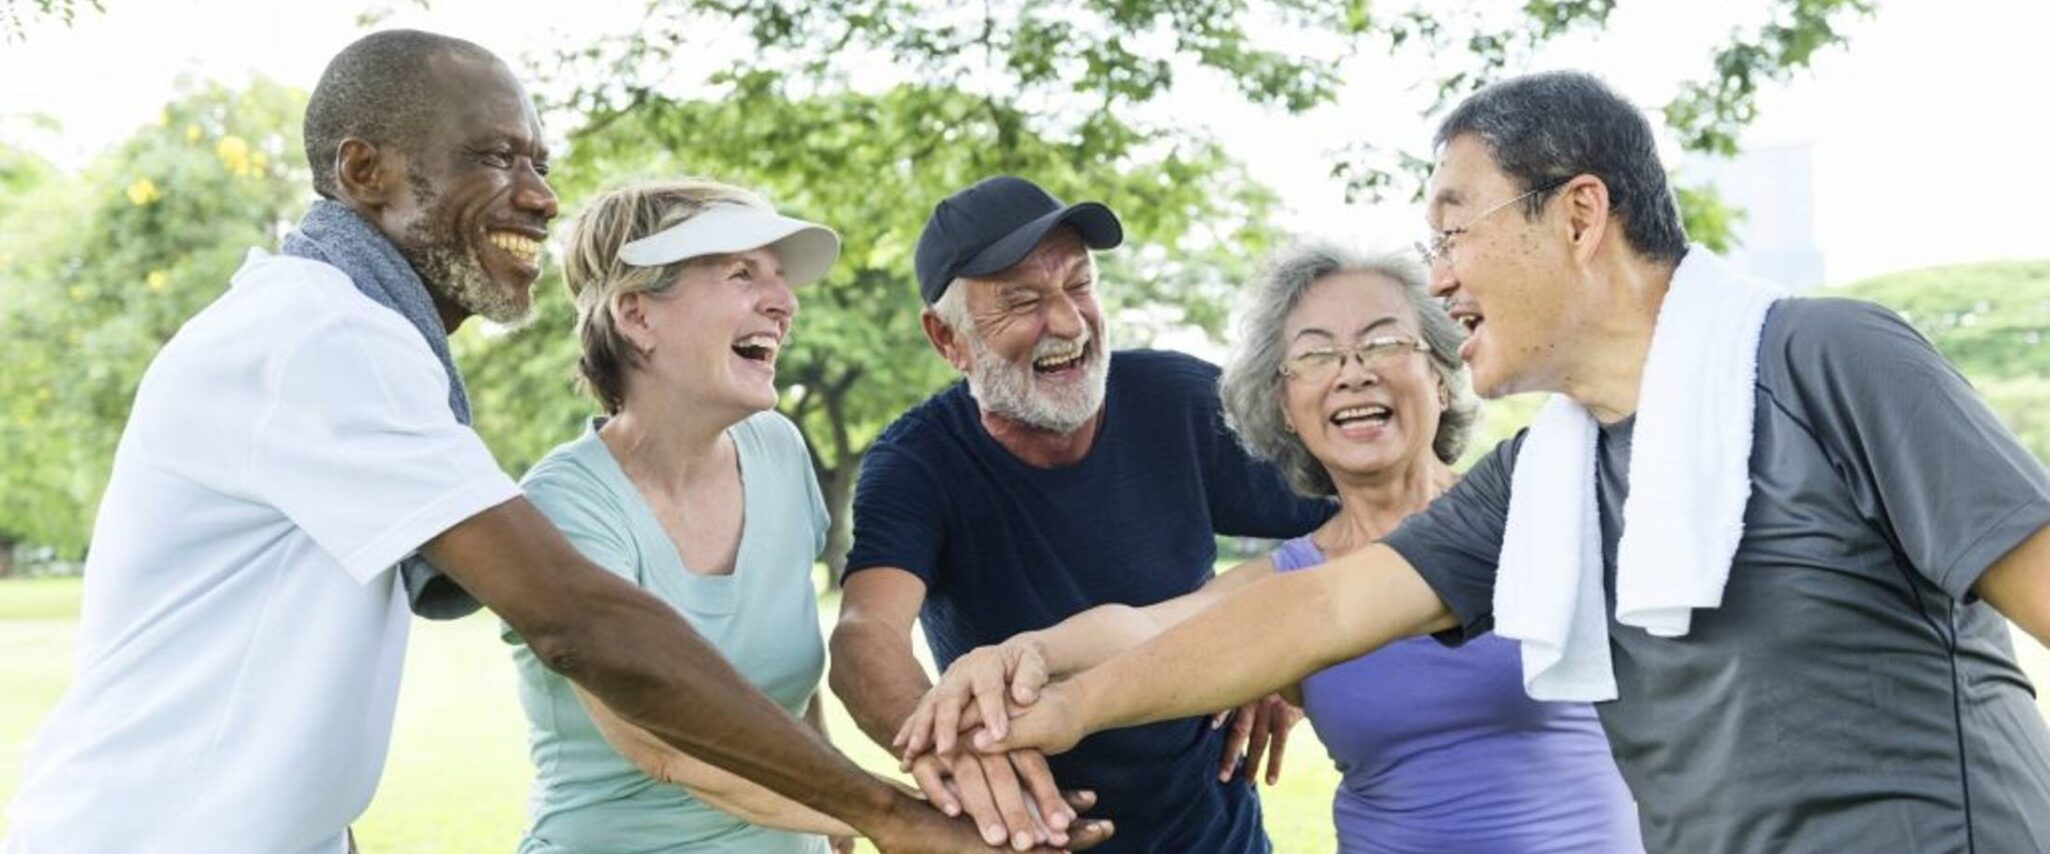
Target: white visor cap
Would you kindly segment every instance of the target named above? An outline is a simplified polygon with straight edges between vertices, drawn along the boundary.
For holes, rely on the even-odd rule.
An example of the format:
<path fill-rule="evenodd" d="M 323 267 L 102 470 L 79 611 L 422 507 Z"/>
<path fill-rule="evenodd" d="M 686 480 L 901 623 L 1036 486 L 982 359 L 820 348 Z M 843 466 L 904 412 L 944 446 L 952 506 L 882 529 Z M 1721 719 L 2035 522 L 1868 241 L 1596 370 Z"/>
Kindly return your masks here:
<path fill-rule="evenodd" d="M 665 230 L 624 244 L 618 254 L 621 261 L 634 266 L 659 266 L 702 256 L 768 248 L 782 264 L 784 280 L 793 288 L 820 279 L 836 261 L 841 247 L 836 233 L 822 225 L 782 216 L 770 210 L 742 204 L 721 203 L 710 205 L 696 215 Z"/>

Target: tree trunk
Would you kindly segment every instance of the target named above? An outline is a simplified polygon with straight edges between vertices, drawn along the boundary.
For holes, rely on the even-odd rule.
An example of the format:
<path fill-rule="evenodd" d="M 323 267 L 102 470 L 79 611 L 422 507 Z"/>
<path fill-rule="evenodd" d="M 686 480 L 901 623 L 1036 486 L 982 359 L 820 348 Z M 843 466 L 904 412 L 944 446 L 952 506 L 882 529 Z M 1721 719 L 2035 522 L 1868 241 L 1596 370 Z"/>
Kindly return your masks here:
<path fill-rule="evenodd" d="M 828 568 L 831 584 L 837 589 L 846 565 L 846 558 L 852 544 L 852 514 L 851 501 L 861 456 L 855 454 L 851 459 L 843 458 L 838 465 L 832 468 L 820 484 L 830 520 L 824 560 Z"/>
<path fill-rule="evenodd" d="M 0 534 L 0 579 L 8 578 L 14 576 L 16 571 L 14 556 L 16 542 L 11 538 Z"/>

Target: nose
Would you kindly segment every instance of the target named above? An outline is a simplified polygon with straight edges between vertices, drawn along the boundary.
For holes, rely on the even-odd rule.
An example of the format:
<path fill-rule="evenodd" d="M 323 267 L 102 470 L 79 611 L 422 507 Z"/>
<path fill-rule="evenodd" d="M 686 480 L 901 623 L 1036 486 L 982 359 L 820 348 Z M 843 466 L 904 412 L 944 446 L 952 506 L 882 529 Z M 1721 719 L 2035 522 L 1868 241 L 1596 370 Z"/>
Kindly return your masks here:
<path fill-rule="evenodd" d="M 1086 324 L 1080 305 L 1067 293 L 1061 292 L 1048 301 L 1046 321 L 1047 333 L 1062 338 L 1073 339 L 1082 335 Z"/>
<path fill-rule="evenodd" d="M 544 220 L 551 220 L 558 215 L 558 199 L 543 175 L 531 168 L 520 170 L 512 199 L 514 205 L 521 210 L 536 214 Z"/>
<path fill-rule="evenodd" d="M 1378 374 L 1367 366 L 1365 355 L 1359 352 L 1350 352 L 1341 356 L 1337 381 L 1338 388 L 1364 388 L 1378 385 L 1380 381 Z"/>
<path fill-rule="evenodd" d="M 1442 299 L 1458 288 L 1458 282 L 1452 271 L 1449 263 L 1441 255 L 1430 263 L 1427 274 L 1427 284 L 1429 293 L 1433 296 Z"/>
<path fill-rule="evenodd" d="M 793 288 L 779 272 L 768 274 L 761 292 L 762 296 L 761 310 L 772 317 L 786 320 L 794 317 L 799 307 L 799 301 Z"/>

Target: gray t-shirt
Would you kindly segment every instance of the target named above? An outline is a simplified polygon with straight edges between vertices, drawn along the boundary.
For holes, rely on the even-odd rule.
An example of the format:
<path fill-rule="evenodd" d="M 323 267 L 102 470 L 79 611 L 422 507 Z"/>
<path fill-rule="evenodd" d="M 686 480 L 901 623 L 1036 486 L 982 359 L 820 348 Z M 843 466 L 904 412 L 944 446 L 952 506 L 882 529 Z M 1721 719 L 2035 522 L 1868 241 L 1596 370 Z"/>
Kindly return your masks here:
<path fill-rule="evenodd" d="M 1597 476 L 1618 700 L 1597 706 L 1618 764 L 1638 803 L 1648 850 L 1675 852 L 2050 852 L 2050 739 L 1998 613 L 1969 593 L 1982 571 L 2050 520 L 2050 485 L 2043 470 L 1929 344 L 1896 315 L 1876 305 L 1840 299 L 1789 299 L 1770 310 L 1761 339 L 1751 471 L 1753 491 L 1721 608 L 1696 612 L 1689 635 L 1665 640 L 1614 622 L 1614 573 L 1634 421 L 1600 430 Z M 1463 624 L 1443 639 L 1454 643 L 1489 630 L 1494 580 L 1520 434 L 1491 451 L 1453 490 L 1384 540 L 1414 566 Z"/>

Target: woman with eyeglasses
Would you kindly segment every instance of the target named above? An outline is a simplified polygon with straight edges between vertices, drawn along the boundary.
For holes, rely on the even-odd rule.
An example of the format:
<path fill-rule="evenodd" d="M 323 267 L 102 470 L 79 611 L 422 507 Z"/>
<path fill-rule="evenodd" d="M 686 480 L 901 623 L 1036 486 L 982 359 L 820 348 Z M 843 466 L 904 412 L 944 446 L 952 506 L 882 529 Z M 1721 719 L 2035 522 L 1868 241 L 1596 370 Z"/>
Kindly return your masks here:
<path fill-rule="evenodd" d="M 1320 529 L 1220 575 L 1194 593 L 1147 607 L 1105 606 L 958 658 L 927 697 L 900 739 L 911 753 L 937 741 L 937 731 L 1011 701 L 1029 702 L 1043 683 L 1092 667 L 1270 573 L 1305 571 L 1377 540 L 1450 487 L 1458 477 L 1451 468 L 1470 438 L 1479 409 L 1457 352 L 1463 333 L 1427 293 L 1423 269 L 1407 255 L 1364 257 L 1331 245 L 1306 245 L 1282 252 L 1253 284 L 1220 385 L 1227 417 L 1251 455 L 1273 462 L 1301 494 L 1335 499 L 1340 510 Z M 1340 852 L 1642 852 L 1635 810 L 1591 705 L 1531 701 L 1522 688 L 1519 648 L 1512 642 L 1489 634 L 1457 648 L 1415 637 L 1311 675 L 1287 699 L 1303 708 L 1344 776 L 1332 806 Z M 1267 756 L 1267 780 L 1278 779 L 1280 740 Z M 1257 773 L 1257 746 L 1244 772 Z"/>

